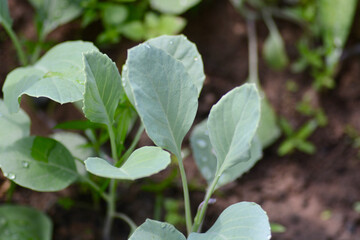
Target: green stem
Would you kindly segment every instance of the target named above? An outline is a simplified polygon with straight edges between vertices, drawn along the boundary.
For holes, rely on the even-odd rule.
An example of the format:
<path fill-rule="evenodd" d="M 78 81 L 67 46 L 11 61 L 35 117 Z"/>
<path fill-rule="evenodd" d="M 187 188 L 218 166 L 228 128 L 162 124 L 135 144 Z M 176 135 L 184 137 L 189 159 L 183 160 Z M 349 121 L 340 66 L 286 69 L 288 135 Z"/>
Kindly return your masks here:
<path fill-rule="evenodd" d="M 123 163 L 131 154 L 134 150 L 137 145 L 144 130 L 145 129 L 143 124 L 141 124 L 130 146 L 127 150 L 123 155 L 119 161 L 115 164 L 116 167 L 120 167 Z"/>
<path fill-rule="evenodd" d="M 185 207 L 185 215 L 186 221 L 187 233 L 189 234 L 191 233 L 192 223 L 191 209 L 189 193 L 188 186 L 185 169 L 183 164 L 183 160 L 181 156 L 181 154 L 178 155 L 180 156 L 173 156 L 178 161 L 180 172 L 182 183 L 184 197 Z"/>
<path fill-rule="evenodd" d="M 115 213 L 114 216 L 116 218 L 118 218 L 122 220 L 128 224 L 130 226 L 131 230 L 130 235 L 136 230 L 137 226 L 128 216 L 122 213 Z"/>
<path fill-rule="evenodd" d="M 85 181 L 85 182 L 89 184 L 89 186 L 93 188 L 105 201 L 109 201 L 109 195 L 103 192 L 103 190 L 94 182 L 92 180 L 85 176 L 81 176 L 81 179 Z"/>
<path fill-rule="evenodd" d="M 15 33 L 12 29 L 11 26 L 6 25 L 8 24 L 3 24 L 3 26 L 5 30 L 8 34 L 12 41 L 16 49 L 19 60 L 21 64 L 21 65 L 26 66 L 28 63 L 26 56 Z"/>
<path fill-rule="evenodd" d="M 111 238 L 111 232 L 113 220 L 116 212 L 116 192 L 117 182 L 115 179 L 111 179 L 110 183 L 109 192 L 109 197 L 107 203 L 107 213 L 104 228 L 103 235 L 103 239 L 106 240 L 110 240 Z M 108 129 L 110 140 L 111 145 L 112 157 L 115 165 L 118 161 L 117 150 L 116 145 L 116 141 L 114 131 L 112 125 L 108 124 Z"/>
<path fill-rule="evenodd" d="M 221 175 L 220 174 L 216 174 L 216 176 L 212 182 L 212 183 L 208 189 L 207 190 L 202 207 L 199 208 L 195 217 L 194 224 L 192 228 L 193 233 L 194 232 L 198 232 L 201 224 L 205 216 L 207 209 L 208 203 L 215 189 Z"/>
<path fill-rule="evenodd" d="M 41 33 L 37 42 L 35 48 L 31 57 L 31 63 L 35 63 L 38 59 L 40 55 L 42 47 L 43 44 L 45 40 L 45 36 Z"/>
<path fill-rule="evenodd" d="M 258 65 L 258 59 L 257 42 L 256 29 L 255 22 L 255 18 L 250 15 L 248 15 L 246 19 L 248 36 L 248 44 L 249 64 L 249 75 L 248 80 L 250 83 L 254 83 L 259 87 Z"/>

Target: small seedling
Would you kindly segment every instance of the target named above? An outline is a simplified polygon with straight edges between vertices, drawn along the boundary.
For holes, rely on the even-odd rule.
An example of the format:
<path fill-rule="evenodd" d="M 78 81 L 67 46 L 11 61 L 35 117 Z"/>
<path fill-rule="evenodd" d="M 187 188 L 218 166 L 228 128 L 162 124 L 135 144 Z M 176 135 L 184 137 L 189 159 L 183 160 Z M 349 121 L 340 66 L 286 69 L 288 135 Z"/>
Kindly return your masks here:
<path fill-rule="evenodd" d="M 257 131 L 260 119 L 261 99 L 255 84 L 245 84 L 232 90 L 224 96 L 212 107 L 205 127 L 209 142 L 199 138 L 193 148 L 194 153 L 198 154 L 200 149 L 211 145 L 212 161 L 208 161 L 208 165 L 199 165 L 201 172 L 209 171 L 208 186 L 204 200 L 197 209 L 194 219 L 192 215 L 187 179 L 183 163 L 182 143 L 194 120 L 197 111 L 198 99 L 205 78 L 201 57 L 193 43 L 183 36 L 165 36 L 153 39 L 129 50 L 128 57 L 121 76 L 115 64 L 90 43 L 78 41 L 58 44 L 32 66 L 15 69 L 7 77 L 3 88 L 4 102 L 0 101 L 1 122 L 0 153 L 0 165 L 5 177 L 19 185 L 37 191 L 59 191 L 78 180 L 89 184 L 103 199 L 107 204 L 107 211 L 104 225 L 103 240 L 111 239 L 112 226 L 114 218 L 119 218 L 128 223 L 132 233 L 130 240 L 156 239 L 161 240 L 199 240 L 223 238 L 240 239 L 249 238 L 257 240 L 270 239 L 271 235 L 268 217 L 258 204 L 247 202 L 242 202 L 234 204 L 225 209 L 213 226 L 206 233 L 200 233 L 209 203 L 213 202 L 211 197 L 217 188 L 235 179 L 242 172 L 246 171 L 261 157 L 261 146 Z M 139 227 L 127 216 L 116 211 L 117 191 L 117 184 L 122 181 L 131 181 L 152 175 L 166 168 L 173 159 L 178 165 L 183 188 L 187 237 L 177 230 L 171 224 L 149 219 Z M 23 94 L 35 97 L 46 97 L 60 103 L 82 102 L 84 115 L 91 122 L 85 122 L 83 128 L 87 130 L 87 136 L 95 147 L 95 152 L 86 151 L 87 141 L 81 136 L 66 135 L 47 137 L 29 136 L 30 121 L 19 105 Z M 124 138 L 132 125 L 131 117 L 123 119 L 122 115 L 133 106 L 142 122 L 129 148 L 124 147 Z M 46 235 L 37 238 L 41 240 L 49 240 L 51 236 L 51 224 L 36 219 L 32 222 L 37 225 L 36 234 L 46 231 Z M 104 139 L 110 138 L 111 157 L 99 146 L 104 142 L 92 131 L 95 127 L 106 133 Z M 156 146 L 146 146 L 135 150 L 138 139 L 144 128 Z M 93 175 L 105 178 L 103 187 L 91 179 Z M 64 124 L 61 128 L 79 128 L 79 123 L 74 122 Z M 7 222 L 12 216 L 12 210 L 5 209 L 4 215 Z M 9 228 L 10 234 L 16 234 L 18 230 L 14 228 Z M 18 214 L 15 219 L 21 220 L 22 215 Z"/>

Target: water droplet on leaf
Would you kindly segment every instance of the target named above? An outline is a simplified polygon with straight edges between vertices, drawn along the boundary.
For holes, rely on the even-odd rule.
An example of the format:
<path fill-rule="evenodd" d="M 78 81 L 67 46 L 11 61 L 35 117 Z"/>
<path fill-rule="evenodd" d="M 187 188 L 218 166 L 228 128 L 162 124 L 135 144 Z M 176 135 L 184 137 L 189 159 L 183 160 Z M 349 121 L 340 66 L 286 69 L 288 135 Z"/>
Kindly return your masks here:
<path fill-rule="evenodd" d="M 169 42 L 171 46 L 173 43 L 173 41 L 172 41 Z"/>
<path fill-rule="evenodd" d="M 196 57 L 195 56 L 194 61 L 198 61 L 198 57 Z"/>
<path fill-rule="evenodd" d="M 145 47 L 149 49 L 152 47 L 147 43 L 145 43 Z"/>
<path fill-rule="evenodd" d="M 162 223 L 161 226 L 161 228 L 164 228 L 162 229 L 166 228 L 167 225 L 164 223 Z"/>
<path fill-rule="evenodd" d="M 207 178 L 207 180 L 211 178 L 212 174 L 211 175 L 211 171 L 208 167 L 204 167 L 202 172 L 205 178 L 206 180 Z"/>
<path fill-rule="evenodd" d="M 11 173 L 8 174 L 8 179 L 13 180 L 16 178 L 15 174 Z"/>
<path fill-rule="evenodd" d="M 204 156 L 200 159 L 204 162 L 206 162 L 208 160 L 207 157 Z"/>
<path fill-rule="evenodd" d="M 200 148 L 204 148 L 208 146 L 207 145 L 206 141 L 202 139 L 198 139 L 197 142 L 197 144 Z"/>
<path fill-rule="evenodd" d="M 25 161 L 24 162 L 23 160 L 22 165 L 24 168 L 29 168 L 29 162 Z"/>

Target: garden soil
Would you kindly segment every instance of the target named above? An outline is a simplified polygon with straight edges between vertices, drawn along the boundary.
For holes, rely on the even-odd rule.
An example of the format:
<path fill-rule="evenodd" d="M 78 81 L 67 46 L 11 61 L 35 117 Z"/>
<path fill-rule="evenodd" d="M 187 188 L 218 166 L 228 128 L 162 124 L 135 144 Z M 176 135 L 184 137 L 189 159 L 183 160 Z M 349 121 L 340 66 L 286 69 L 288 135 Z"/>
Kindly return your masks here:
<path fill-rule="evenodd" d="M 341 62 L 336 77 L 336 88 L 318 93 L 311 88 L 312 79 L 308 72 L 294 74 L 288 69 L 281 72 L 270 70 L 260 58 L 259 69 L 260 80 L 268 98 L 278 115 L 287 118 L 294 127 L 299 127 L 309 119 L 296 112 L 296 105 L 304 95 L 310 96 L 312 106 L 323 108 L 329 120 L 328 126 L 319 129 L 309 138 L 316 146 L 316 154 L 310 155 L 298 152 L 282 157 L 278 156 L 277 149 L 284 138 L 280 138 L 277 142 L 264 151 L 264 157 L 247 173 L 235 182 L 220 189 L 215 195 L 216 203 L 210 206 L 204 227 L 208 229 L 224 209 L 231 204 L 241 201 L 252 201 L 261 205 L 267 213 L 271 222 L 280 224 L 286 227 L 285 233 L 273 233 L 273 240 L 360 240 L 360 213 L 355 211 L 354 204 L 360 200 L 360 168 L 359 149 L 353 148 L 353 140 L 346 134 L 345 127 L 351 125 L 360 133 L 360 55 L 351 55 Z M 188 24 L 184 32 L 190 40 L 196 43 L 203 59 L 207 76 L 200 99 L 197 123 L 206 117 L 211 107 L 223 94 L 244 82 L 248 75 L 247 29 L 244 21 L 226 0 L 204 0 L 201 5 L 187 13 Z M 54 240 L 93 240 L 101 239 L 101 230 L 104 217 L 104 205 L 83 186 L 75 185 L 60 192 L 54 193 L 40 193 L 16 187 L 12 201 L 17 204 L 28 205 L 46 212 L 54 222 Z M 123 183 L 119 188 L 119 202 L 118 209 L 133 218 L 138 225 L 148 217 L 152 218 L 155 204 L 155 193 L 143 190 L 145 184 L 153 184 L 167 177 L 172 170 L 170 169 L 151 178 L 134 183 Z M 82 116 L 72 105 L 66 104 L 62 106 L 46 102 L 35 105 L 26 97 L 22 104 L 32 119 L 31 133 L 45 136 L 52 132 L 51 128 L 58 122 L 82 118 Z M 10 0 L 11 13 L 14 19 L 14 28 L 20 35 L 35 40 L 35 30 L 32 24 L 33 11 L 26 1 L 18 0 Z M 59 28 L 48 38 L 55 43 L 68 40 L 81 39 L 93 41 L 101 29 L 100 24 L 95 24 L 89 28 L 81 30 L 79 21 Z M 0 85 L 2 85 L 8 72 L 18 66 L 14 49 L 4 31 L 0 28 Z M 204 182 L 196 168 L 192 158 L 188 157 L 184 162 L 190 181 L 191 197 L 193 211 L 203 199 Z M 279 21 L 279 29 L 284 38 L 289 56 L 292 62 L 298 57 L 295 44 L 301 33 L 301 29 L 296 25 Z M 120 69 L 126 58 L 126 49 L 136 44 L 123 39 L 120 44 L 103 49 L 117 64 Z M 182 199 L 181 182 L 176 179 L 170 184 L 171 188 L 164 191 L 161 195 L 166 199 Z M 126 239 L 129 227 L 120 221 L 114 221 L 114 239 Z M 6 203 L 6 194 L 11 184 L 0 174 L 0 204 Z M 262 44 L 268 33 L 265 25 L 259 22 L 257 26 L 260 54 L 262 49 Z M 360 40 L 360 35 L 355 25 L 346 48 L 349 49 Z M 295 92 L 288 91 L 285 84 L 290 80 L 296 82 L 299 89 Z M 144 135 L 139 145 L 151 144 L 150 140 Z"/>

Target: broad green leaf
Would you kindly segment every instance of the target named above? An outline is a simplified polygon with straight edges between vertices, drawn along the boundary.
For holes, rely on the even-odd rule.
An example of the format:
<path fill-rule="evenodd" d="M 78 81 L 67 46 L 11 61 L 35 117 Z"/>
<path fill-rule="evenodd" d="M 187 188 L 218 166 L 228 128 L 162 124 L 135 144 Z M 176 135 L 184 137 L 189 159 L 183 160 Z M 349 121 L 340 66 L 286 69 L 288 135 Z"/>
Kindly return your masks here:
<path fill-rule="evenodd" d="M 178 16 L 162 14 L 158 15 L 152 12 L 148 12 L 145 16 L 144 22 L 145 30 L 145 39 L 148 39 L 156 37 L 167 34 L 172 35 L 177 34 L 182 31 L 186 24 L 186 20 L 183 18 Z"/>
<path fill-rule="evenodd" d="M 190 138 L 191 147 L 194 155 L 195 161 L 200 171 L 209 184 L 212 182 L 215 177 L 216 172 L 217 164 L 216 156 L 212 148 L 206 124 L 207 123 L 206 119 L 194 128 Z M 242 158 L 243 159 L 250 158 L 246 161 L 237 163 L 232 167 L 226 170 L 221 176 L 217 184 L 217 188 L 222 186 L 233 181 L 241 176 L 252 168 L 255 164 L 262 156 L 262 146 L 257 136 L 255 136 L 251 144 L 250 153 L 247 150 Z"/>
<path fill-rule="evenodd" d="M 52 138 L 56 140 L 62 144 L 69 150 L 73 157 L 74 157 L 83 161 L 93 155 L 93 152 L 91 148 L 85 146 L 88 144 L 88 140 L 81 135 L 76 133 L 70 132 L 58 132 L 56 133 L 51 135 L 51 139 Z M 75 161 L 75 163 L 77 168 L 77 172 L 81 174 L 81 175 L 85 175 L 86 171 L 84 164 L 78 161 Z"/>
<path fill-rule="evenodd" d="M 30 0 L 30 2 L 36 10 L 38 23 L 41 24 L 40 34 L 44 37 L 56 28 L 75 19 L 81 14 L 82 10 L 81 4 L 81 0 Z"/>
<path fill-rule="evenodd" d="M 151 7 L 163 13 L 175 14 L 178 15 L 183 13 L 200 2 L 202 0 L 150 0 Z"/>
<path fill-rule="evenodd" d="M 52 139 L 41 137 L 27 137 L 19 140 L 0 153 L 0 163 L 2 171 L 7 178 L 24 187 L 38 191 L 58 191 L 64 189 L 76 180 L 78 176 L 73 156 L 71 154 L 62 144 Z"/>
<path fill-rule="evenodd" d="M 188 240 L 242 240 L 246 239 L 257 240 L 267 240 L 271 238 L 270 224 L 269 223 L 268 217 L 259 205 L 249 202 L 241 202 L 232 205 L 225 209 L 221 214 L 213 226 L 205 233 L 191 233 L 188 238 Z"/>
<path fill-rule="evenodd" d="M 112 27 L 116 27 L 124 22 L 128 16 L 128 9 L 124 6 L 119 4 L 113 3 L 106 3 L 101 5 L 102 7 L 102 19 L 105 26 Z"/>
<path fill-rule="evenodd" d="M 111 126 L 114 120 L 114 115 L 120 99 L 120 97 L 123 91 L 121 84 L 121 78 L 118 70 L 114 62 L 104 54 L 93 51 L 95 52 L 85 53 L 84 56 L 85 73 L 86 77 L 84 99 L 84 106 L 83 110 L 87 118 L 93 122 L 98 123 L 102 123 Z"/>
<path fill-rule="evenodd" d="M 343 48 L 349 34 L 356 10 L 358 0 L 344 0 L 340 1 L 336 0 L 318 0 L 317 3 L 319 13 L 318 17 L 321 30 L 324 38 L 331 37 L 337 47 Z"/>
<path fill-rule="evenodd" d="M 157 240 L 186 240 L 185 236 L 180 232 L 172 225 L 168 223 L 156 221 L 155 220 L 147 219 L 143 224 L 139 226 L 129 239 L 130 240 L 142 240 L 146 239 Z"/>
<path fill-rule="evenodd" d="M 251 142 L 255 135 L 260 119 L 260 97 L 254 84 L 245 84 L 240 87 L 238 87 L 229 92 L 220 99 L 218 103 L 213 106 L 210 112 L 208 122 L 209 137 L 217 157 L 217 174 L 221 174 L 229 168 L 238 163 L 249 159 L 249 157 L 244 158 L 244 154 L 250 149 Z"/>
<path fill-rule="evenodd" d="M 134 180 L 152 175 L 159 172 L 167 167 L 170 163 L 170 154 L 158 147 L 143 147 L 134 151 L 120 168 L 115 167 L 105 160 L 97 157 L 88 158 L 85 162 L 86 169 L 93 174 L 99 176 L 107 178 L 129 180 Z"/>
<path fill-rule="evenodd" d="M 269 66 L 274 69 L 276 70 L 280 70 L 284 68 L 288 63 L 288 58 L 285 50 L 284 43 L 282 39 L 280 34 L 276 31 L 270 29 L 270 31 L 269 35 L 265 41 L 264 43 L 263 52 L 264 58 Z"/>
<path fill-rule="evenodd" d="M 127 66 L 128 68 L 127 73 L 129 85 L 135 101 L 135 106 L 149 136 L 157 145 L 175 154 L 179 157 L 181 154 L 181 145 L 184 137 L 192 125 L 197 109 L 198 104 L 197 100 L 198 94 L 192 79 L 187 72 L 183 64 L 162 50 L 151 46 L 147 42 L 131 49 L 128 54 Z"/>
<path fill-rule="evenodd" d="M 0 150 L 9 146 L 13 144 L 17 140 L 30 135 L 30 120 L 26 113 L 21 109 L 18 113 L 10 114 L 4 102 L 0 98 Z"/>
<path fill-rule="evenodd" d="M 165 51 L 170 55 L 181 62 L 185 67 L 188 73 L 192 78 L 194 83 L 198 90 L 198 94 L 200 94 L 205 78 L 202 59 L 199 53 L 195 44 L 190 41 L 183 35 L 177 36 L 161 36 L 157 38 L 151 39 L 147 41 L 150 45 L 161 49 Z"/>
<path fill-rule="evenodd" d="M 35 209 L 23 206 L 7 205 L 8 204 L 0 206 L 0 239 L 5 240 L 52 240 L 52 230 L 53 228 L 52 223 L 48 216 L 41 212 Z"/>
<path fill-rule="evenodd" d="M 0 0 L 0 24 L 3 24 L 9 26 L 7 27 L 11 27 L 12 23 L 12 21 L 9 10 L 8 4 L 8 0 Z"/>
<path fill-rule="evenodd" d="M 19 111 L 19 103 L 23 94 L 35 97 L 46 97 L 62 104 L 70 102 L 75 102 L 83 99 L 84 87 L 85 81 L 84 68 L 82 60 L 82 53 L 97 49 L 92 43 L 79 41 L 61 43 L 54 47 L 45 54 L 35 65 L 28 67 L 18 68 L 11 72 L 6 78 L 3 88 L 5 103 L 11 113 Z"/>
<path fill-rule="evenodd" d="M 261 114 L 259 126 L 257 130 L 257 134 L 261 143 L 263 149 L 269 146 L 280 136 L 281 132 L 277 124 L 276 119 L 276 115 L 273 108 L 272 107 L 266 97 L 265 95 L 261 100 Z"/>

